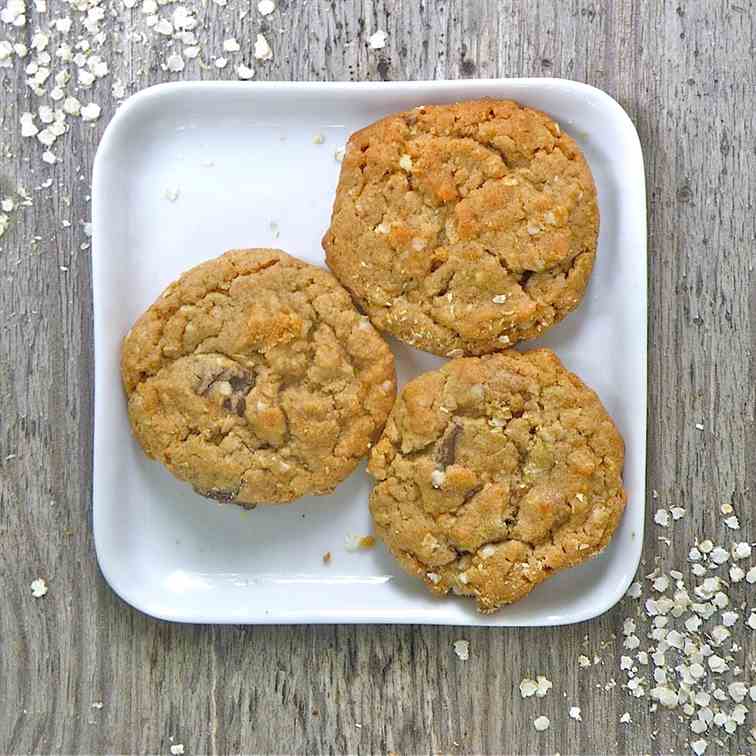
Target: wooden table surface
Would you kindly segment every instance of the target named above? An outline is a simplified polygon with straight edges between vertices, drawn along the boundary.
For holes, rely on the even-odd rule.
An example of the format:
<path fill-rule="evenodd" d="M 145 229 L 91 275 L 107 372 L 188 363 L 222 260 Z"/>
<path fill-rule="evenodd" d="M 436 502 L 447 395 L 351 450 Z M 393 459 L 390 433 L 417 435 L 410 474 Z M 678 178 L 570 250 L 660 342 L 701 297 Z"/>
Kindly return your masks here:
<path fill-rule="evenodd" d="M 235 78 L 234 68 L 201 67 L 193 60 L 179 77 L 160 68 L 166 54 L 154 33 L 141 40 L 145 14 L 103 1 L 109 36 L 102 53 L 112 72 L 92 90 L 104 110 L 92 127 L 75 118 L 56 151 L 65 158 L 54 167 L 42 163 L 40 144 L 20 137 L 19 114 L 40 104 L 25 85 L 24 62 L 0 69 L 0 191 L 26 186 L 33 204 L 15 213 L 0 246 L 0 591 L 0 751 L 73 753 L 162 752 L 181 742 L 187 753 L 275 752 L 280 753 L 689 753 L 690 731 L 675 712 L 649 712 L 649 698 L 633 699 L 621 686 L 622 623 L 630 608 L 623 603 L 594 621 L 571 627 L 503 630 L 420 627 L 212 627 L 175 625 L 150 619 L 116 598 L 95 564 L 91 525 L 93 368 L 90 254 L 82 221 L 89 219 L 89 184 L 94 148 L 115 107 L 109 85 L 119 78 L 131 93 L 161 80 Z M 528 76 L 566 77 L 601 87 L 623 104 L 638 128 L 646 159 L 649 229 L 649 392 L 648 485 L 665 505 L 686 507 L 686 517 L 664 532 L 648 519 L 644 555 L 646 572 L 658 561 L 667 570 L 686 565 L 687 550 L 696 537 L 724 538 L 719 504 L 731 501 L 742 522 L 742 540 L 753 541 L 756 470 L 755 400 L 756 278 L 754 274 L 755 9 L 749 0 L 588 2 L 581 1 L 407 0 L 278 0 L 276 12 L 263 19 L 252 2 L 221 5 L 198 2 L 205 59 L 221 54 L 222 40 L 235 35 L 248 62 L 256 32 L 264 31 L 274 51 L 273 61 L 256 64 L 256 80 L 382 80 Z M 520 698 L 519 681 L 537 673 L 549 677 L 554 687 L 545 698 Z M 71 12 L 64 0 L 48 0 L 47 14 L 31 13 L 21 37 L 29 41 L 37 24 Z M 709 753 L 749 753 L 748 725 L 724 747 L 709 736 Z M 733 630 L 747 664 L 756 658 L 756 634 L 740 622 Z M 380 28 L 389 34 L 385 49 L 370 50 L 365 39 Z M 451 646 L 459 637 L 470 641 L 470 660 L 457 660 Z M 30 582 L 44 576 L 50 591 L 41 600 L 31 597 Z M 602 658 L 591 670 L 578 669 L 580 653 Z M 531 723 L 541 713 L 551 718 L 551 729 L 538 733 Z M 738 597 L 752 605 L 754 587 L 742 585 Z M 569 705 L 581 706 L 582 723 L 567 717 Z M 618 721 L 628 710 L 632 725 Z"/>

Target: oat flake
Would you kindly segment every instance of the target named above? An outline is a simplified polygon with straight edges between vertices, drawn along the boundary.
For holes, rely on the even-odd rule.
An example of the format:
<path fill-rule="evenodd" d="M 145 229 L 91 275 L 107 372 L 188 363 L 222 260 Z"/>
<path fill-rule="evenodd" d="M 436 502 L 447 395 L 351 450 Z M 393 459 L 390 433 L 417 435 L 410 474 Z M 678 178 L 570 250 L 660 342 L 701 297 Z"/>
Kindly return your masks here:
<path fill-rule="evenodd" d="M 371 49 L 376 50 L 384 48 L 386 44 L 388 36 L 386 32 L 381 30 L 378 30 L 368 38 L 368 44 Z"/>
<path fill-rule="evenodd" d="M 458 640 L 453 643 L 453 648 L 455 653 L 460 660 L 464 661 L 468 660 L 469 656 L 469 642 L 465 640 Z"/>

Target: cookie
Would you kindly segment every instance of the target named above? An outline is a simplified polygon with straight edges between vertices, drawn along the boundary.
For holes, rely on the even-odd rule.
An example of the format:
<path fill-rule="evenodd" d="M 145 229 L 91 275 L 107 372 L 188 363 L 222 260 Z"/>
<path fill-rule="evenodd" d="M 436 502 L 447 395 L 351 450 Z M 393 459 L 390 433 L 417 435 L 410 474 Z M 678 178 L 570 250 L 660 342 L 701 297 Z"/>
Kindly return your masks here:
<path fill-rule="evenodd" d="M 246 506 L 288 502 L 307 494 L 327 494 L 352 471 L 380 433 L 395 398 L 396 385 L 393 353 L 367 319 L 356 311 L 349 296 L 331 274 L 273 249 L 234 250 L 191 269 L 170 285 L 134 326 L 123 343 L 121 366 L 133 433 L 148 456 L 163 463 L 176 477 L 191 484 L 201 495 Z"/>
<path fill-rule="evenodd" d="M 511 101 L 481 100 L 423 107 L 385 118 L 352 135 L 345 151 L 330 226 L 323 239 L 328 265 L 377 327 L 412 345 L 441 356 L 481 355 L 536 337 L 576 308 L 584 293 L 595 259 L 599 220 L 596 192 L 590 169 L 575 142 L 549 116 Z"/>
<path fill-rule="evenodd" d="M 452 592 L 475 598 L 479 611 L 487 613 L 522 598 L 549 576 L 587 560 L 607 546 L 621 518 L 626 499 L 622 478 L 624 442 L 596 394 L 565 368 L 551 350 L 542 349 L 524 353 L 511 350 L 487 356 L 452 360 L 439 370 L 423 374 L 406 385 L 391 412 L 382 437 L 372 452 L 368 470 L 377 481 L 369 502 L 377 533 L 406 571 L 421 578 L 437 594 Z"/>

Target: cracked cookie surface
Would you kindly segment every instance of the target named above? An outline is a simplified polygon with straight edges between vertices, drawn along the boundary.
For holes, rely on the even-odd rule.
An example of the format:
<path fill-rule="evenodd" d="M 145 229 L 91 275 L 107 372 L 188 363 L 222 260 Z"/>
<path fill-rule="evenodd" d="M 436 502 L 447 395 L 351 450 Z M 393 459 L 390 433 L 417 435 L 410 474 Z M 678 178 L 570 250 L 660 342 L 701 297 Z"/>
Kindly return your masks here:
<path fill-rule="evenodd" d="M 148 456 L 162 462 L 177 478 L 188 482 L 203 496 L 248 506 L 263 503 L 284 503 L 308 494 L 327 494 L 352 471 L 380 433 L 395 398 L 396 384 L 393 354 L 366 317 L 356 311 L 349 296 L 332 275 L 275 249 L 235 250 L 193 268 L 171 284 L 137 322 L 124 340 L 121 362 L 122 377 L 128 400 L 128 414 L 135 436 Z"/>
<path fill-rule="evenodd" d="M 608 544 L 620 520 L 626 501 L 622 480 L 625 444 L 596 394 L 568 371 L 549 349 L 520 353 L 513 350 L 477 358 L 459 358 L 410 382 L 400 394 L 386 424 L 384 433 L 372 451 L 368 470 L 376 480 L 369 503 L 377 532 L 406 571 L 421 578 L 437 594 L 452 592 L 475 598 L 479 610 L 486 613 L 526 596 L 535 586 L 559 570 L 587 561 Z"/>
<path fill-rule="evenodd" d="M 595 258 L 599 218 L 595 187 L 588 165 L 574 141 L 548 116 L 510 101 L 481 100 L 438 106 L 425 106 L 385 118 L 352 135 L 346 149 L 329 229 L 323 239 L 328 264 L 377 327 L 419 348 L 443 356 L 489 353 L 539 335 L 576 307 L 584 294 Z"/>

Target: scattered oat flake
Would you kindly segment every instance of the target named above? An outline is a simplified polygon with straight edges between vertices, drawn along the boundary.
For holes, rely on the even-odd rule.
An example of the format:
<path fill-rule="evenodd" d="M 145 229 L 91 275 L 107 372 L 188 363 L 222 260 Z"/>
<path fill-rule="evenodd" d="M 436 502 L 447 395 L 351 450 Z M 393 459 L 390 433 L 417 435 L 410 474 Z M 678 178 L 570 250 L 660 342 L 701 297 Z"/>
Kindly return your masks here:
<path fill-rule="evenodd" d="M 91 708 L 98 709 L 98 710 L 102 709 L 104 705 L 103 702 L 94 702 L 91 704 Z"/>
<path fill-rule="evenodd" d="M 334 153 L 334 159 L 338 162 L 342 162 L 345 154 L 345 149 L 343 148 L 338 148 Z"/>
<path fill-rule="evenodd" d="M 701 756 L 705 753 L 707 746 L 707 741 L 702 739 L 698 740 L 690 743 L 690 747 L 697 756 Z"/>
<path fill-rule="evenodd" d="M 742 702 L 748 694 L 748 687 L 741 681 L 732 682 L 728 687 L 729 697 L 737 703 Z"/>
<path fill-rule="evenodd" d="M 322 560 L 324 564 L 328 564 L 332 561 L 332 556 L 330 550 L 323 555 Z"/>
<path fill-rule="evenodd" d="M 223 41 L 223 50 L 226 52 L 237 52 L 241 49 L 239 44 L 235 38 L 229 38 Z"/>
<path fill-rule="evenodd" d="M 581 711 L 580 707 L 572 706 L 569 710 L 569 717 L 577 721 L 582 721 Z"/>
<path fill-rule="evenodd" d="M 712 654 L 707 661 L 710 669 L 715 673 L 722 673 L 728 670 L 729 668 L 725 660 L 716 654 Z"/>
<path fill-rule="evenodd" d="M 0 67 L 10 67 L 12 62 L 10 62 L 13 52 L 14 52 L 13 47 L 10 42 L 3 40 L 0 43 Z"/>
<path fill-rule="evenodd" d="M 180 195 L 180 187 L 176 186 L 177 187 L 169 187 L 165 189 L 163 196 L 165 199 L 171 202 L 176 202 Z"/>
<path fill-rule="evenodd" d="M 263 16 L 267 16 L 275 11 L 275 3 L 271 0 L 260 0 L 257 6 L 258 12 Z"/>
<path fill-rule="evenodd" d="M 533 723 L 534 727 L 537 731 L 544 731 L 548 729 L 550 725 L 550 720 L 545 716 L 540 716 L 535 719 Z"/>
<path fill-rule="evenodd" d="M 38 127 L 34 124 L 35 115 L 29 112 L 23 112 L 20 118 L 21 128 L 21 136 L 26 138 L 36 136 L 39 131 Z"/>
<path fill-rule="evenodd" d="M 696 423 L 695 426 L 696 429 L 700 431 L 703 431 L 704 429 L 704 425 L 701 423 Z"/>
<path fill-rule="evenodd" d="M 170 747 L 170 753 L 174 756 L 181 756 L 184 752 L 184 744 L 172 744 Z"/>
<path fill-rule="evenodd" d="M 582 654 L 578 656 L 578 663 L 581 668 L 586 668 L 591 666 L 591 660 L 586 656 Z"/>
<path fill-rule="evenodd" d="M 670 508 L 670 511 L 674 520 L 679 520 L 685 515 L 686 511 L 684 508 L 676 506 Z"/>
<path fill-rule="evenodd" d="M 733 515 L 728 517 L 723 521 L 726 526 L 732 530 L 736 530 L 740 529 L 740 525 L 737 516 Z"/>
<path fill-rule="evenodd" d="M 96 60 L 98 61 L 91 63 L 91 69 L 96 78 L 100 79 L 105 77 L 109 72 L 109 68 L 107 62 L 101 59 Z"/>
<path fill-rule="evenodd" d="M 622 714 L 620 718 L 620 722 L 624 724 L 628 724 L 632 722 L 631 716 L 630 716 L 629 712 L 626 712 Z"/>
<path fill-rule="evenodd" d="M 733 513 L 734 509 L 730 503 L 726 502 L 720 506 L 720 510 L 723 515 L 728 515 Z"/>
<path fill-rule="evenodd" d="M 222 69 L 226 66 L 228 62 L 227 58 L 223 57 L 219 57 L 215 59 L 214 64 L 216 68 Z"/>
<path fill-rule="evenodd" d="M 175 72 L 180 72 L 184 69 L 185 65 L 183 57 L 178 53 L 173 53 L 166 58 L 166 62 L 165 64 L 168 71 Z"/>
<path fill-rule="evenodd" d="M 81 116 L 82 120 L 87 121 L 93 121 L 97 120 L 100 116 L 101 112 L 101 108 L 98 104 L 94 103 L 90 103 L 81 108 Z"/>
<path fill-rule="evenodd" d="M 699 630 L 702 624 L 701 618 L 695 615 L 687 618 L 684 624 L 685 628 L 690 632 L 695 632 Z"/>
<path fill-rule="evenodd" d="M 722 623 L 725 628 L 734 626 L 737 622 L 739 615 L 735 612 L 731 611 L 727 611 L 722 613 Z"/>
<path fill-rule="evenodd" d="M 734 559 L 739 560 L 748 558 L 751 556 L 752 550 L 750 544 L 746 542 L 741 542 L 733 545 L 732 550 L 732 555 Z"/>
<path fill-rule="evenodd" d="M 30 587 L 31 587 L 32 596 L 35 598 L 40 598 L 46 595 L 48 591 L 47 585 L 44 579 L 38 578 L 33 580 Z"/>
<path fill-rule="evenodd" d="M 164 18 L 159 18 L 154 26 L 155 31 L 159 34 L 166 36 L 171 36 L 174 32 L 174 28 L 172 23 L 168 19 Z"/>
<path fill-rule="evenodd" d="M 666 528 L 670 522 L 669 514 L 666 509 L 658 509 L 654 516 L 654 520 L 656 524 Z"/>
<path fill-rule="evenodd" d="M 254 46 L 254 55 L 257 60 L 265 61 L 273 59 L 273 53 L 265 37 L 261 34 L 257 34 Z"/>
<path fill-rule="evenodd" d="M 526 698 L 535 695 L 538 690 L 538 684 L 536 681 L 529 678 L 524 678 L 520 683 L 519 687 L 521 696 L 522 698 Z"/>
<path fill-rule="evenodd" d="M 662 575 L 654 579 L 653 584 L 653 588 L 658 592 L 665 592 L 669 587 L 669 579 L 666 575 Z"/>
<path fill-rule="evenodd" d="M 251 68 L 243 64 L 239 64 L 236 69 L 237 77 L 241 80 L 251 80 L 255 75 L 255 71 Z"/>
<path fill-rule="evenodd" d="M 324 143 L 325 142 L 325 138 L 322 134 L 318 133 L 313 136 L 312 139 L 313 144 L 320 145 Z"/>
<path fill-rule="evenodd" d="M 388 36 L 386 32 L 382 30 L 378 30 L 373 34 L 369 37 L 368 42 L 369 47 L 374 50 L 385 48 Z"/>
<path fill-rule="evenodd" d="M 464 661 L 468 660 L 469 656 L 469 642 L 465 640 L 458 640 L 453 643 L 454 652 L 460 660 Z"/>

